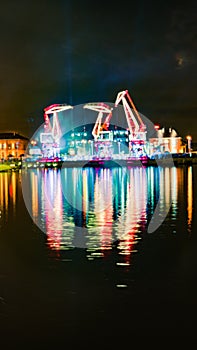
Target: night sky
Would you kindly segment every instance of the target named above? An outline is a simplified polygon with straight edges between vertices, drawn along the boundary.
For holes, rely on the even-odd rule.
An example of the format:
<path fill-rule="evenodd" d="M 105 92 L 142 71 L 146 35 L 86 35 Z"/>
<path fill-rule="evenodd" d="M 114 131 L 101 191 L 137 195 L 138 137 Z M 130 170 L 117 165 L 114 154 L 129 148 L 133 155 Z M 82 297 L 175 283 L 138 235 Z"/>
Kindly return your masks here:
<path fill-rule="evenodd" d="M 196 18 L 197 9 L 194 1 L 181 2 L 165 1 L 131 1 L 114 2 L 110 1 L 34 0 L 1 0 L 0 27 L 1 52 L 0 57 L 0 95 L 1 99 L 0 110 L 0 131 L 16 131 L 30 137 L 43 121 L 43 109 L 53 103 L 66 103 L 74 105 L 90 102 L 114 102 L 118 91 L 128 89 L 138 110 L 153 122 L 167 127 L 172 126 L 184 139 L 187 134 L 191 134 L 194 141 L 197 141 L 196 113 L 197 109 L 196 89 L 197 85 L 196 62 L 197 41 Z"/>

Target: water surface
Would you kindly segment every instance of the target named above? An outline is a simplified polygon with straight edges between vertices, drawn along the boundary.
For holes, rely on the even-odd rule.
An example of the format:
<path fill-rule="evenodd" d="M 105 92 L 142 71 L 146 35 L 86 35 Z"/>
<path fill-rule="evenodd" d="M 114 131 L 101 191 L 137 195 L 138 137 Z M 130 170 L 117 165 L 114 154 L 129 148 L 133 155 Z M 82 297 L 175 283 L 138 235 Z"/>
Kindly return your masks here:
<path fill-rule="evenodd" d="M 196 312 L 196 226 L 195 190 L 197 173 L 197 167 L 172 167 L 172 168 L 143 167 L 103 169 L 83 168 L 31 170 L 23 174 L 15 172 L 0 174 L 0 317 L 2 330 L 4 335 L 12 332 L 16 338 L 28 338 L 34 334 L 34 339 L 60 342 L 66 337 L 74 340 L 75 334 L 86 337 L 90 334 L 104 334 L 109 337 L 116 333 L 123 334 L 129 330 L 130 334 L 153 335 L 174 334 L 194 332 Z M 159 199 L 160 227 L 152 233 L 148 233 L 147 229 Z M 28 186 L 28 209 L 25 205 L 21 185 L 23 175 Z M 166 216 L 166 209 L 170 203 L 170 208 Z"/>

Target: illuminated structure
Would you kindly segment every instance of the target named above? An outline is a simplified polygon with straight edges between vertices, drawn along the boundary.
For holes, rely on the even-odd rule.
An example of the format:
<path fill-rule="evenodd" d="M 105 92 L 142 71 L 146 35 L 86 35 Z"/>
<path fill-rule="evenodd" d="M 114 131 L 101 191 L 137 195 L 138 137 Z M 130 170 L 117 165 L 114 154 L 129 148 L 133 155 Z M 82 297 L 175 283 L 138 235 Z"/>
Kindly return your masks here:
<path fill-rule="evenodd" d="M 83 108 L 88 109 L 90 109 L 99 112 L 93 129 L 92 131 L 92 135 L 93 135 L 95 141 L 97 141 L 99 138 L 100 136 L 105 134 L 105 130 L 104 132 L 103 129 L 108 130 L 109 124 L 110 118 L 111 120 L 112 112 L 113 108 L 109 107 L 107 104 L 103 103 L 88 103 L 83 106 Z M 107 115 L 103 124 L 102 125 L 102 121 L 103 115 L 105 112 Z"/>
<path fill-rule="evenodd" d="M 151 156 L 155 154 L 172 153 L 170 154 L 179 153 L 183 153 L 184 151 L 184 147 L 182 144 L 182 138 L 178 136 L 176 131 L 174 129 L 170 128 L 166 131 L 165 128 L 159 129 L 158 125 L 157 127 L 156 125 L 156 131 L 157 137 L 149 139 L 149 155 Z"/>
<path fill-rule="evenodd" d="M 83 131 L 76 131 L 76 130 L 71 132 L 66 139 L 66 154 L 69 156 L 75 156 L 77 155 L 83 157 L 87 156 L 93 153 L 94 152 L 91 152 L 88 146 L 90 145 L 91 140 L 88 139 L 88 134 L 85 129 L 85 127 L 84 125 Z"/>
<path fill-rule="evenodd" d="M 44 157 L 55 157 L 60 156 L 60 144 L 59 146 L 61 135 L 61 129 L 60 124 L 58 118 L 58 113 L 73 108 L 72 106 L 65 104 L 54 104 L 49 106 L 44 109 L 44 122 L 45 120 L 44 129 L 44 133 L 40 133 L 40 141 L 42 145 L 42 152 Z M 53 114 L 50 120 L 49 115 Z M 51 121 L 52 119 L 52 124 L 51 126 Z"/>
<path fill-rule="evenodd" d="M 6 160 L 12 157 L 16 158 L 20 158 L 25 153 L 28 143 L 29 139 L 17 133 L 13 132 L 14 133 L 10 132 L 6 133 L 0 133 L 0 159 Z"/>
<path fill-rule="evenodd" d="M 83 106 L 83 108 L 92 110 L 98 112 L 98 115 L 92 131 L 92 134 L 94 138 L 94 143 L 96 151 L 96 154 L 100 157 L 107 157 L 112 156 L 112 150 L 113 132 L 108 130 L 109 126 L 109 123 L 112 116 L 112 112 L 113 108 L 109 107 L 107 104 L 103 103 L 88 103 Z M 103 123 L 102 122 L 103 114 L 107 114 L 107 115 Z"/>
<path fill-rule="evenodd" d="M 129 145 L 130 155 L 140 157 L 140 156 L 144 156 L 146 153 L 145 146 L 146 148 L 146 126 L 142 120 L 142 119 L 139 114 L 130 95 L 129 94 L 128 90 L 124 90 L 124 91 L 119 92 L 116 98 L 115 105 L 116 108 L 120 102 L 122 102 L 127 122 L 128 126 L 129 135 Z"/>
<path fill-rule="evenodd" d="M 92 115 L 88 115 L 84 118 L 84 113 L 77 114 L 77 119 L 85 120 L 83 124 L 80 124 L 80 120 L 76 120 L 73 124 L 73 117 L 76 113 L 68 113 L 68 119 L 58 118 L 58 113 L 73 109 L 72 106 L 65 104 L 54 104 L 49 106 L 44 109 L 44 127 L 41 132 L 36 138 L 37 150 L 31 139 L 32 150 L 30 147 L 31 152 L 41 152 L 37 157 L 42 157 L 44 161 L 52 160 L 56 161 L 61 160 L 92 160 L 100 158 L 105 159 L 118 159 L 139 160 L 151 158 L 156 154 L 175 153 L 184 153 L 184 148 L 181 137 L 179 137 L 174 129 L 170 128 L 167 134 L 163 127 L 163 130 L 157 125 L 153 133 L 154 137 L 148 138 L 149 129 L 145 122 L 145 118 L 141 117 L 127 89 L 122 91 L 118 92 L 113 108 L 109 105 L 103 102 L 89 103 L 84 104 L 82 109 L 88 109 L 93 111 Z M 114 114 L 117 119 L 115 124 L 111 123 L 111 119 Z M 188 149 L 191 150 L 191 138 L 188 136 Z M 98 113 L 94 120 L 94 112 Z M 69 126 L 76 125 L 72 130 Z M 117 108 L 121 103 L 123 108 Z M 85 124 L 88 119 L 89 123 Z"/>
<path fill-rule="evenodd" d="M 121 101 L 122 102 L 127 123 L 128 127 L 127 130 L 114 130 L 116 131 L 109 130 L 110 121 L 112 117 L 112 108 L 107 105 L 103 103 L 90 103 L 86 104 L 83 108 L 87 108 L 99 112 L 95 123 L 92 132 L 94 138 L 96 149 L 96 154 L 103 157 L 110 156 L 114 153 L 120 154 L 120 145 L 122 140 L 126 147 L 124 147 L 125 151 L 124 152 L 128 149 L 128 155 L 138 157 L 145 155 L 146 131 L 146 126 L 143 122 L 127 90 L 118 93 L 115 103 L 115 107 L 117 107 Z M 102 122 L 103 114 L 106 113 L 107 115 L 103 123 Z M 117 147 L 114 147 L 117 141 L 118 147 L 118 153 L 117 151 Z"/>
<path fill-rule="evenodd" d="M 146 126 L 143 122 L 128 92 L 128 90 L 124 90 L 126 91 L 119 92 L 116 99 L 115 104 L 116 108 L 121 101 L 122 101 L 123 106 L 125 113 L 129 130 L 129 140 L 135 142 L 139 140 L 142 141 L 146 141 Z"/>
<path fill-rule="evenodd" d="M 187 141 L 188 152 L 190 153 L 192 149 L 191 147 L 192 137 L 189 135 L 186 137 Z"/>

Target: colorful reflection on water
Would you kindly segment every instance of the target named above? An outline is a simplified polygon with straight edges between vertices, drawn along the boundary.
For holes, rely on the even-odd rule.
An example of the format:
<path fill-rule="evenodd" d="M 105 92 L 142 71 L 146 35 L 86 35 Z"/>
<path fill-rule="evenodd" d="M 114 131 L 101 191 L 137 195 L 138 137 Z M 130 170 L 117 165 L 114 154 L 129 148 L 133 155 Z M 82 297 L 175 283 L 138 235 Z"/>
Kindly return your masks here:
<path fill-rule="evenodd" d="M 18 188 L 19 174 L 14 172 L 13 173 L 5 172 L 0 172 L 0 226 L 2 223 L 6 223 L 6 222 L 9 218 L 9 214 L 14 215 L 15 215 L 16 207 L 16 201 L 18 192 Z"/>
<path fill-rule="evenodd" d="M 29 211 L 34 221 L 41 230 L 46 233 L 48 248 L 57 253 L 77 247 L 82 247 L 86 249 L 86 255 L 89 260 L 107 255 L 113 247 L 117 248 L 122 260 L 117 264 L 124 265 L 130 265 L 132 254 L 137 252 L 139 242 L 146 230 L 159 200 L 159 214 L 161 218 L 161 227 L 170 229 L 172 233 L 176 233 L 176 223 L 179 219 L 181 203 L 186 202 L 186 213 L 187 230 L 191 233 L 193 206 L 193 182 L 192 167 L 185 168 L 149 167 L 134 167 L 130 168 L 122 167 L 108 169 L 82 168 L 49 169 L 43 170 L 30 170 L 23 174 L 28 185 L 29 191 Z M 171 207 L 166 218 L 165 213 L 169 205 Z M 6 179 L 1 187 L 8 187 Z M 12 178 L 12 189 L 17 188 Z M 8 196 L 4 195 L 4 201 L 8 201 Z M 184 185 L 188 188 L 183 191 Z M 183 198 L 186 192 L 188 197 Z"/>
<path fill-rule="evenodd" d="M 193 176 L 192 169 L 191 165 L 188 169 L 187 180 L 187 215 L 188 231 L 191 232 L 192 226 L 193 207 Z"/>

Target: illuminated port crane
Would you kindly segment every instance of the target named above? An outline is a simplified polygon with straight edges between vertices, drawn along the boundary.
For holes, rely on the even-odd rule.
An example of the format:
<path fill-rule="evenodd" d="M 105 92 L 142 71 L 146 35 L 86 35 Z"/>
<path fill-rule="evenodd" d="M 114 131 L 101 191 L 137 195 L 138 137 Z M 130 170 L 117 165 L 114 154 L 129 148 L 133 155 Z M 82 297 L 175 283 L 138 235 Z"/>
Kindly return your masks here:
<path fill-rule="evenodd" d="M 95 141 L 97 141 L 100 135 L 103 134 L 103 129 L 107 130 L 108 129 L 110 118 L 111 120 L 112 112 L 113 108 L 110 107 L 106 104 L 101 102 L 99 103 L 88 103 L 83 106 L 83 108 L 92 110 L 98 112 L 98 115 L 95 124 L 93 128 L 92 133 L 93 136 Z M 102 123 L 103 114 L 107 114 L 107 115 L 103 124 Z"/>
<path fill-rule="evenodd" d="M 92 131 L 92 134 L 94 138 L 94 142 L 96 153 L 97 156 L 103 158 L 107 157 L 111 157 L 112 151 L 112 149 L 113 133 L 112 131 L 108 131 L 109 122 L 111 118 L 113 108 L 102 102 L 98 103 L 89 103 L 85 104 L 83 108 L 92 110 L 98 112 L 98 115 Z M 105 119 L 102 123 L 103 114 L 107 114 Z"/>
<path fill-rule="evenodd" d="M 123 106 L 128 126 L 129 132 L 129 151 L 131 155 L 138 157 L 145 156 L 146 154 L 145 143 L 146 145 L 146 126 L 143 122 L 135 106 L 133 101 L 130 96 L 128 90 L 118 92 L 117 97 L 115 102 L 115 106 L 116 108 L 121 101 L 122 101 Z"/>
<path fill-rule="evenodd" d="M 58 113 L 69 109 L 73 109 L 73 107 L 69 105 L 65 104 L 54 104 L 49 106 L 44 109 L 45 130 L 45 132 L 48 132 L 52 134 L 53 139 L 57 142 L 59 142 L 61 135 L 61 129 L 59 123 L 58 117 Z M 50 114 L 53 114 L 53 124 L 52 127 L 50 121 L 49 116 Z"/>
<path fill-rule="evenodd" d="M 120 92 L 119 92 L 116 99 L 115 103 L 115 107 L 117 107 L 120 102 L 122 101 L 123 106 L 126 117 L 129 130 L 130 133 L 129 138 L 131 141 L 140 140 L 146 141 L 146 126 L 143 122 L 127 90 L 124 91 Z"/>
<path fill-rule="evenodd" d="M 69 105 L 65 104 L 52 104 L 44 109 L 44 133 L 40 133 L 40 141 L 42 145 L 43 156 L 46 157 L 55 157 L 59 155 L 59 146 L 61 135 L 61 128 L 59 123 L 58 114 L 60 112 L 62 112 L 69 109 L 73 109 L 73 107 Z M 52 114 L 52 119 L 48 116 Z M 51 123 L 51 119 L 52 121 L 52 126 Z"/>

